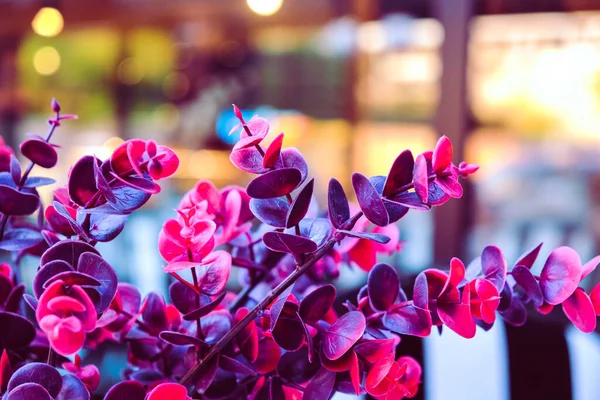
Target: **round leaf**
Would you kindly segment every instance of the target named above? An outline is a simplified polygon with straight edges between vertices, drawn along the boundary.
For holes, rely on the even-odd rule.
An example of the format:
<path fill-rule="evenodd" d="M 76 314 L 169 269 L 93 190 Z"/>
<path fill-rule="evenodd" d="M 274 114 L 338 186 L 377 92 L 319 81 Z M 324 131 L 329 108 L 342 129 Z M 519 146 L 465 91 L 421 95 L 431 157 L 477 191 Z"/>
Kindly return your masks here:
<path fill-rule="evenodd" d="M 0 185 L 0 213 L 9 215 L 22 216 L 33 214 L 38 209 L 39 203 L 39 199 L 37 195 L 31 193 L 21 192 L 11 187 L 4 185 Z"/>
<path fill-rule="evenodd" d="M 32 162 L 44 168 L 51 168 L 56 165 L 58 158 L 56 150 L 47 142 L 36 139 L 30 139 L 23 142 L 20 146 L 21 153 Z"/>
<path fill-rule="evenodd" d="M 393 195 L 396 190 L 412 182 L 412 177 L 414 165 L 414 158 L 410 150 L 404 150 L 395 160 L 391 168 L 386 180 L 383 191 L 383 196 L 389 197 Z"/>
<path fill-rule="evenodd" d="M 286 220 L 290 207 L 288 202 L 282 198 L 260 199 L 256 199 L 252 198 L 249 203 L 250 209 L 255 216 L 262 222 L 276 228 L 284 228 L 286 225 Z"/>
<path fill-rule="evenodd" d="M 300 302 L 299 313 L 303 320 L 307 322 L 316 322 L 323 318 L 330 309 L 335 301 L 336 291 L 334 286 L 330 284 L 324 285 L 312 291 Z"/>
<path fill-rule="evenodd" d="M 62 378 L 59 372 L 53 367 L 47 364 L 38 362 L 26 364 L 16 371 L 15 372 L 8 383 L 8 391 L 10 392 L 18 386 L 28 383 L 35 383 L 44 387 L 53 398 L 57 396 L 62 387 Z"/>
<path fill-rule="evenodd" d="M 546 302 L 554 305 L 559 304 L 566 300 L 576 289 L 580 281 L 582 273 L 582 264 L 579 256 L 576 251 L 566 246 L 555 249 L 548 257 L 540 275 L 540 286 Z"/>
<path fill-rule="evenodd" d="M 596 327 L 596 316 L 593 304 L 589 296 L 581 288 L 577 288 L 573 294 L 562 303 L 562 307 L 565 314 L 574 325 L 580 330 L 585 333 L 590 333 L 594 331 Z"/>
<path fill-rule="evenodd" d="M 280 197 L 290 193 L 301 183 L 301 172 L 295 168 L 283 168 L 281 169 L 273 170 L 259 176 L 249 183 L 247 187 L 247 193 L 250 197 L 263 199 Z"/>
<path fill-rule="evenodd" d="M 393 304 L 397 297 L 400 289 L 400 285 L 398 276 L 394 268 L 387 264 L 381 263 L 376 265 L 375 265 L 368 275 L 368 286 L 369 300 L 372 308 L 377 311 L 385 311 Z"/>
<path fill-rule="evenodd" d="M 96 288 L 100 295 L 99 302 L 95 302 L 96 309 L 98 313 L 103 312 L 111 303 L 116 293 L 118 281 L 116 274 L 110 265 L 100 256 L 94 253 L 88 252 L 82 254 L 78 261 L 77 267 L 77 271 L 91 276 L 102 284 Z"/>
<path fill-rule="evenodd" d="M 358 173 L 354 173 L 352 176 L 352 184 L 357 197 L 358 202 L 362 211 L 367 219 L 376 225 L 381 226 L 387 226 L 389 222 L 389 218 L 386 207 L 375 188 L 371 183 L 368 178 Z"/>
<path fill-rule="evenodd" d="M 347 352 L 362 336 L 366 327 L 366 321 L 364 315 L 358 311 L 351 311 L 339 318 L 326 332 L 323 339 L 323 350 L 326 357 L 331 360 L 335 360 L 339 358 Z"/>
<path fill-rule="evenodd" d="M 144 400 L 146 396 L 146 391 L 144 387 L 140 382 L 133 380 L 129 380 L 127 381 L 122 381 L 111 387 L 104 398 L 104 400 Z"/>
<path fill-rule="evenodd" d="M 299 193 L 290 206 L 286 221 L 286 228 L 290 228 L 298 224 L 304 217 L 308 211 L 310 204 L 312 196 L 314 185 L 314 179 L 311 179 L 304 187 Z"/>
<path fill-rule="evenodd" d="M 34 326 L 29 320 L 17 314 L 9 312 L 0 312 L 0 325 L 2 328 L 0 331 L 0 348 L 13 350 L 22 348 L 30 344 L 34 340 L 36 333 Z"/>
<path fill-rule="evenodd" d="M 329 217 L 334 227 L 339 229 L 350 217 L 350 211 L 347 198 L 342 186 L 335 178 L 332 178 L 329 183 L 328 190 L 328 207 Z"/>
<path fill-rule="evenodd" d="M 318 247 L 316 243 L 309 239 L 299 236 L 277 232 L 266 232 L 263 237 L 263 241 L 266 247 L 276 252 L 299 254 L 304 254 L 311 253 L 317 250 Z"/>

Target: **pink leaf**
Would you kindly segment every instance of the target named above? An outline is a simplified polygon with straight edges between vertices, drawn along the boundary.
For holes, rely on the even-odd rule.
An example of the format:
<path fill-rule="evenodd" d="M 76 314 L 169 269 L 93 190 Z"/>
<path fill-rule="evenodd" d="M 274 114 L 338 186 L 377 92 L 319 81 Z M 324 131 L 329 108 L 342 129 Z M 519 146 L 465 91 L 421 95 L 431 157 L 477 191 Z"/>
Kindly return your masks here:
<path fill-rule="evenodd" d="M 552 252 L 546 261 L 540 276 L 540 286 L 545 299 L 548 303 L 556 305 L 561 303 L 569 297 L 576 289 L 581 279 L 582 271 L 582 265 L 578 254 L 572 249 L 568 247 L 559 247 Z"/>
<path fill-rule="evenodd" d="M 414 186 L 415 191 L 420 200 L 425 203 L 428 203 L 428 199 L 429 195 L 428 190 L 429 186 L 428 179 L 428 174 L 427 161 L 424 155 L 422 154 L 417 157 L 414 166 L 413 174 Z"/>
<path fill-rule="evenodd" d="M 438 141 L 433 152 L 432 160 L 433 168 L 434 172 L 439 175 L 443 173 L 450 165 L 452 161 L 453 152 L 453 148 L 450 139 L 443 135 Z"/>
<path fill-rule="evenodd" d="M 577 288 L 573 294 L 562 303 L 562 307 L 565 314 L 574 325 L 580 330 L 585 333 L 590 333 L 594 331 L 596 326 L 596 317 L 593 303 L 588 295 L 581 288 Z"/>

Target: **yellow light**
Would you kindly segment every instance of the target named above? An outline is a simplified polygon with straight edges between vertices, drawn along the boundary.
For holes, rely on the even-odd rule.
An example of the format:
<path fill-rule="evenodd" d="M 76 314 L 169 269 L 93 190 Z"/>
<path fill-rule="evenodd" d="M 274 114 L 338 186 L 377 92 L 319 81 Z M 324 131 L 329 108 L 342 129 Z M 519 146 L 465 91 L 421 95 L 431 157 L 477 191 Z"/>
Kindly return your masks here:
<path fill-rule="evenodd" d="M 52 75 L 59 69 L 61 62 L 60 54 L 58 52 L 54 47 L 49 46 L 45 46 L 37 50 L 34 56 L 33 62 L 35 70 L 42 75 Z"/>
<path fill-rule="evenodd" d="M 283 0 L 247 0 L 248 5 L 251 10 L 260 15 L 269 16 L 274 14 L 282 7 Z"/>
<path fill-rule="evenodd" d="M 32 22 L 32 28 L 36 34 L 47 37 L 52 37 L 56 36 L 62 32 L 64 25 L 64 21 L 62 15 L 57 9 L 50 7 L 42 7 L 36 14 Z"/>

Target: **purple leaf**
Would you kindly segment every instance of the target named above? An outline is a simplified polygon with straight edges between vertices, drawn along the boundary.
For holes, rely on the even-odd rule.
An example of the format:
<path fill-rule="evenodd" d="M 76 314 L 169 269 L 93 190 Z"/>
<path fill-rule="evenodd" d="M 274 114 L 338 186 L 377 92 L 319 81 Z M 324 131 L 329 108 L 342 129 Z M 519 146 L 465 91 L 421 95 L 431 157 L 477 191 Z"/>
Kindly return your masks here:
<path fill-rule="evenodd" d="M 66 262 L 62 260 L 57 260 L 44 264 L 38 271 L 35 276 L 33 280 L 33 291 L 36 297 L 40 298 L 44 290 L 45 284 L 46 282 L 56 275 L 65 272 L 73 271 L 73 268 Z"/>
<path fill-rule="evenodd" d="M 529 269 L 533 266 L 534 263 L 537 258 L 543 244 L 544 243 L 540 243 L 540 244 L 522 254 L 519 258 L 515 265 L 520 265 L 525 267 Z"/>
<path fill-rule="evenodd" d="M 89 239 L 87 233 L 81 226 L 78 222 L 74 220 L 66 208 L 60 203 L 54 200 L 53 206 L 57 213 L 60 215 L 68 222 L 69 226 L 73 232 L 87 240 Z"/>
<path fill-rule="evenodd" d="M 249 203 L 250 209 L 255 216 L 262 222 L 276 228 L 285 228 L 287 216 L 290 208 L 289 204 L 284 198 L 258 199 L 252 198 Z"/>
<path fill-rule="evenodd" d="M 38 362 L 26 364 L 14 372 L 9 382 L 7 390 L 10 392 L 18 386 L 29 383 L 35 383 L 42 386 L 54 398 L 60 392 L 62 385 L 62 378 L 59 372 L 53 367 L 47 364 Z"/>
<path fill-rule="evenodd" d="M 192 345 L 204 350 L 209 348 L 208 344 L 202 340 L 194 336 L 187 335 L 182 333 L 169 331 L 161 331 L 158 337 L 167 343 L 177 346 L 187 346 Z"/>
<path fill-rule="evenodd" d="M 439 185 L 434 182 L 429 182 L 427 203 L 432 206 L 438 206 L 443 204 L 447 202 L 451 198 Z"/>
<path fill-rule="evenodd" d="M 463 188 L 457 180 L 451 176 L 447 176 L 442 178 L 438 177 L 434 181 L 437 186 L 439 186 L 442 191 L 449 196 L 454 198 L 458 198 L 462 197 L 463 193 Z"/>
<path fill-rule="evenodd" d="M 400 287 L 399 278 L 395 270 L 387 264 L 381 263 L 374 266 L 372 270 L 369 272 L 367 284 L 368 285 L 369 301 L 372 308 L 376 311 L 385 311 L 394 303 L 398 295 Z"/>
<path fill-rule="evenodd" d="M 164 300 L 158 293 L 150 292 L 146 298 L 143 307 L 142 317 L 145 322 L 157 331 L 162 331 L 168 328 L 168 321 L 165 309 L 166 307 Z"/>
<path fill-rule="evenodd" d="M 43 168 L 51 168 L 55 166 L 58 160 L 58 156 L 55 149 L 48 143 L 44 141 L 36 139 L 30 139 L 23 142 L 20 146 L 20 150 L 23 155 L 31 161 Z"/>
<path fill-rule="evenodd" d="M 80 257 L 83 253 L 90 252 L 99 255 L 98 251 L 92 246 L 84 242 L 71 240 L 64 240 L 55 244 L 42 254 L 40 261 L 40 265 L 44 265 L 52 261 L 58 260 L 62 260 L 73 266 L 77 265 Z"/>
<path fill-rule="evenodd" d="M 260 174 L 266 173 L 270 169 L 263 167 L 263 157 L 255 147 L 249 147 L 230 152 L 230 160 L 235 166 L 241 170 L 249 173 Z"/>
<path fill-rule="evenodd" d="M 228 356 L 221 354 L 219 358 L 219 367 L 224 370 L 232 372 L 236 374 L 239 374 L 243 376 L 257 376 L 256 371 L 237 360 Z"/>
<path fill-rule="evenodd" d="M 309 238 L 318 245 L 316 246 L 322 246 L 330 237 L 332 233 L 332 228 L 331 224 L 329 220 L 325 218 L 304 218 L 299 224 L 301 237 Z"/>
<path fill-rule="evenodd" d="M 146 396 L 146 391 L 144 387 L 140 382 L 133 380 L 129 380 L 125 381 L 121 381 L 109 389 L 103 400 L 144 400 Z"/>
<path fill-rule="evenodd" d="M 334 285 L 327 284 L 319 287 L 311 292 L 300 302 L 299 313 L 302 319 L 308 322 L 316 322 L 323 318 L 332 306 L 335 300 L 336 292 Z"/>
<path fill-rule="evenodd" d="M 223 290 L 217 298 L 209 303 L 187 313 L 182 318 L 189 321 L 196 320 L 206 315 L 216 309 L 222 301 L 226 294 Z"/>
<path fill-rule="evenodd" d="M 413 174 L 414 186 L 415 191 L 420 200 L 425 203 L 429 202 L 428 197 L 429 199 L 428 188 L 429 190 L 427 161 L 422 153 L 417 156 L 414 166 Z"/>
<path fill-rule="evenodd" d="M 285 134 L 281 133 L 275 137 L 270 144 L 265 152 L 263 163 L 263 167 L 268 168 L 273 168 L 279 159 L 281 151 L 284 135 Z"/>
<path fill-rule="evenodd" d="M 103 172 L 103 170 L 110 170 L 110 160 L 105 161 L 102 165 L 96 158 L 97 162 L 93 163 L 94 169 L 95 184 L 98 189 L 106 199 L 110 202 L 114 203 L 115 199 L 114 195 L 108 181 Z"/>
<path fill-rule="evenodd" d="M 431 333 L 432 319 L 429 310 L 423 309 L 412 305 L 408 305 L 403 307 L 395 308 L 385 313 L 382 320 L 383 325 L 388 329 L 396 333 L 422 337 L 426 337 Z"/>
<path fill-rule="evenodd" d="M 0 349 L 8 349 L 12 350 L 16 349 L 20 349 L 30 344 L 34 339 L 36 335 L 35 329 L 32 323 L 25 318 L 17 314 L 4 311 L 6 312 L 0 312 L 0 325 L 2 328 L 0 331 Z"/>
<path fill-rule="evenodd" d="M 286 302 L 290 295 L 292 291 L 294 285 L 290 285 L 287 289 L 278 296 L 273 303 L 270 308 L 270 329 L 273 330 L 277 322 Z"/>
<path fill-rule="evenodd" d="M 73 166 L 69 176 L 68 190 L 71 200 L 75 203 L 83 207 L 92 199 L 98 190 L 95 179 L 94 172 L 94 162 L 100 167 L 100 161 L 91 156 L 84 156 Z"/>
<path fill-rule="evenodd" d="M 301 175 L 301 180 L 298 184 L 302 184 L 306 179 L 308 175 L 308 166 L 304 158 L 300 152 L 295 148 L 286 148 L 281 151 L 280 157 L 275 166 L 277 169 L 282 168 L 294 168 L 300 171 Z"/>
<path fill-rule="evenodd" d="M 44 289 L 48 287 L 52 283 L 57 280 L 62 280 L 66 286 L 80 285 L 81 286 L 100 286 L 101 282 L 89 275 L 80 272 L 69 270 L 70 271 L 61 272 L 54 275 L 43 284 Z M 44 268 L 51 264 L 52 263 L 48 263 Z M 65 262 L 59 261 L 63 263 Z"/>
<path fill-rule="evenodd" d="M 232 320 L 231 316 L 227 310 L 216 310 L 206 316 L 201 318 L 202 331 L 206 342 L 213 344 L 226 334 L 231 328 L 232 324 Z"/>
<path fill-rule="evenodd" d="M 25 383 L 20 385 L 7 393 L 5 399 L 8 400 L 53 400 L 53 398 L 44 387 L 36 383 Z"/>
<path fill-rule="evenodd" d="M 328 207 L 329 217 L 334 227 L 339 229 L 350 217 L 350 211 L 347 198 L 342 186 L 335 178 L 332 178 L 329 183 L 328 190 Z"/>
<path fill-rule="evenodd" d="M 346 235 L 346 236 L 370 240 L 378 243 L 385 244 L 391 240 L 387 235 L 366 232 L 362 232 L 342 230 L 337 231 Z"/>
<path fill-rule="evenodd" d="M 286 222 L 286 228 L 290 228 L 296 225 L 303 219 L 307 212 L 309 208 L 312 196 L 314 185 L 314 179 L 311 179 L 298 194 L 290 206 L 289 211 L 287 215 Z"/>
<path fill-rule="evenodd" d="M 308 352 L 307 347 L 303 347 L 295 352 L 287 352 L 282 355 L 277 365 L 277 374 L 288 381 L 301 385 L 310 380 L 320 368 L 320 364 L 317 362 L 308 363 Z"/>
<path fill-rule="evenodd" d="M 26 293 L 22 296 L 25 301 L 35 313 L 36 310 L 38 305 L 38 301 L 35 297 Z"/>
<path fill-rule="evenodd" d="M 576 289 L 581 279 L 582 271 L 582 264 L 578 254 L 572 249 L 568 247 L 559 247 L 550 254 L 542 270 L 540 277 L 540 286 L 546 302 L 554 305 L 559 304 L 566 300 Z"/>
<path fill-rule="evenodd" d="M 395 341 L 392 337 L 391 339 L 385 339 L 367 340 L 360 343 L 355 346 L 354 351 L 359 355 L 364 358 L 369 362 L 374 364 L 380 359 L 384 357 L 392 352 L 395 346 Z"/>
<path fill-rule="evenodd" d="M 20 302 L 23 297 L 25 291 L 25 287 L 24 283 L 14 287 L 10 292 L 4 304 L 4 310 L 8 312 L 18 313 L 20 308 Z"/>
<path fill-rule="evenodd" d="M 266 247 L 276 252 L 299 254 L 304 254 L 311 253 L 317 250 L 318 246 L 314 241 L 300 236 L 277 232 L 266 232 L 263 237 L 263 241 Z"/>
<path fill-rule="evenodd" d="M 336 373 L 328 370 L 325 368 L 321 368 L 305 388 L 302 398 L 306 400 L 317 399 L 329 399 L 334 391 L 336 377 Z"/>
<path fill-rule="evenodd" d="M 170 285 L 169 290 L 171 300 L 173 304 L 181 313 L 186 314 L 192 311 L 196 308 L 196 299 L 197 295 L 196 292 L 189 288 L 189 287 L 178 281 L 176 281 Z"/>
<path fill-rule="evenodd" d="M 498 311 L 503 311 L 509 308 L 512 301 L 513 294 L 513 290 L 511 286 L 507 283 L 506 283 L 504 287 L 502 292 L 500 294 L 500 302 L 498 306 Z"/>
<path fill-rule="evenodd" d="M 84 274 L 90 275 L 102 284 L 96 288 L 100 295 L 99 302 L 95 304 L 97 313 L 102 313 L 111 303 L 116 293 L 118 281 L 118 279 L 112 267 L 101 257 L 94 253 L 87 252 L 82 254 L 78 261 L 77 267 L 77 271 Z"/>
<path fill-rule="evenodd" d="M 527 312 L 522 302 L 518 296 L 513 296 L 509 307 L 503 311 L 499 311 L 505 322 L 511 325 L 516 326 L 521 326 L 525 324 L 527 317 Z"/>
<path fill-rule="evenodd" d="M 351 311 L 339 318 L 326 332 L 323 339 L 323 350 L 326 357 L 331 360 L 335 360 L 343 356 L 362 336 L 366 327 L 366 320 L 362 313 L 358 311 Z"/>
<path fill-rule="evenodd" d="M 28 177 L 24 183 L 24 187 L 35 188 L 37 187 L 50 185 L 56 183 L 54 179 L 46 177 Z"/>
<path fill-rule="evenodd" d="M 150 198 L 151 194 L 141 190 L 131 187 L 131 186 L 120 181 L 118 181 L 112 185 L 112 189 L 114 197 L 114 201 L 109 201 L 110 206 L 116 211 L 122 213 L 130 213 L 142 207 Z M 142 180 L 145 178 L 133 177 L 129 180 Z"/>
<path fill-rule="evenodd" d="M 99 242 L 107 242 L 111 241 L 121 233 L 125 226 L 128 219 L 128 215 L 93 213 L 90 216 L 90 223 L 88 231 L 89 237 Z"/>
<path fill-rule="evenodd" d="M 90 400 L 90 394 L 88 390 L 81 380 L 74 375 L 70 374 L 66 374 L 62 376 L 62 386 L 61 390 L 55 399 L 56 400 Z M 127 400 L 132 400 L 130 396 Z"/>
<path fill-rule="evenodd" d="M 415 192 L 404 192 L 393 197 L 388 199 L 384 199 L 384 204 L 390 204 L 402 206 L 406 208 L 409 208 L 426 211 L 430 209 L 431 206 L 421 201 Z"/>
<path fill-rule="evenodd" d="M 440 302 L 441 298 L 438 299 L 437 309 L 440 320 L 449 328 L 461 336 L 466 338 L 470 338 L 474 337 L 476 330 L 476 325 L 471 313 L 469 304 L 460 303 L 460 299 L 454 298 L 450 291 L 449 295 L 445 295 L 449 300 Z M 469 295 L 464 293 L 470 288 L 468 284 L 464 289 L 463 298 L 469 298 Z"/>
<path fill-rule="evenodd" d="M 590 333 L 594 331 L 596 327 L 596 314 L 591 299 L 581 288 L 577 288 L 573 294 L 562 303 L 562 307 L 565 314 L 573 324 L 576 327 L 581 331 L 585 333 Z"/>
<path fill-rule="evenodd" d="M 17 185 L 20 183 L 21 177 L 21 167 L 19 162 L 17 158 L 12 154 L 10 156 L 10 171 L 13 182 Z"/>
<path fill-rule="evenodd" d="M 26 227 L 19 228 L 12 228 L 6 232 L 2 241 L 0 241 L 0 249 L 7 251 L 18 251 L 30 248 L 40 243 L 43 239 L 42 234 L 38 230 Z"/>
<path fill-rule="evenodd" d="M 352 184 L 357 197 L 358 202 L 362 211 L 367 219 L 376 225 L 381 226 L 387 226 L 389 222 L 389 217 L 387 211 L 383 202 L 375 188 L 371 183 L 368 178 L 358 173 L 354 173 L 352 176 Z"/>
<path fill-rule="evenodd" d="M 395 160 L 386 179 L 383 191 L 383 196 L 390 197 L 394 195 L 396 191 L 404 186 L 409 184 L 412 182 L 412 178 L 414 165 L 414 158 L 410 150 L 404 150 Z"/>
<path fill-rule="evenodd" d="M 4 185 L 0 185 L 0 213 L 10 215 L 23 216 L 32 214 L 38 209 L 39 203 L 39 199 L 37 195 L 31 193 L 21 192 L 11 187 Z"/>
<path fill-rule="evenodd" d="M 523 290 L 527 296 L 533 303 L 536 307 L 540 307 L 543 304 L 544 300 L 541 289 L 537 281 L 534 276 L 528 268 L 524 266 L 518 265 L 513 268 L 512 275 L 516 282 Z"/>
<path fill-rule="evenodd" d="M 492 283 L 499 293 L 501 292 L 504 286 L 505 282 L 507 269 L 506 262 L 500 249 L 495 246 L 488 246 L 484 248 L 481 257 L 481 265 L 482 271 L 486 279 Z"/>
<path fill-rule="evenodd" d="M 301 183 L 301 175 L 300 171 L 294 168 L 283 168 L 281 169 L 273 170 L 259 176 L 249 183 L 247 187 L 247 193 L 250 197 L 262 199 L 280 197 L 290 193 Z"/>

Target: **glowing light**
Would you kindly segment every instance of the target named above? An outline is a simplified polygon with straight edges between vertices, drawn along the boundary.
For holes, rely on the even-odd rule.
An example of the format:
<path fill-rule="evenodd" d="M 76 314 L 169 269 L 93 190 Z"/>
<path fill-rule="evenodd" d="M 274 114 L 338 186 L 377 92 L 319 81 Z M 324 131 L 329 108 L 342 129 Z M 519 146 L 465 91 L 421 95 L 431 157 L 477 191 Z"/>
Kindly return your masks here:
<path fill-rule="evenodd" d="M 36 71 L 37 72 L 42 75 L 51 75 L 55 73 L 59 69 L 61 62 L 60 54 L 58 52 L 54 47 L 49 46 L 45 46 L 37 50 L 34 55 L 33 64 Z"/>
<path fill-rule="evenodd" d="M 109 138 L 104 142 L 103 147 L 104 148 L 106 149 L 111 153 L 121 144 L 125 141 L 123 139 L 119 137 L 114 136 Z"/>
<path fill-rule="evenodd" d="M 137 59 L 131 57 L 122 61 L 119 65 L 117 69 L 117 74 L 119 81 L 125 84 L 130 85 L 134 85 L 138 83 L 143 79 L 144 75 L 144 69 Z"/>
<path fill-rule="evenodd" d="M 269 16 L 274 14 L 282 7 L 283 0 L 247 0 L 248 5 L 251 10 L 256 13 L 263 16 Z"/>
<path fill-rule="evenodd" d="M 50 7 L 43 7 L 37 12 L 32 21 L 32 28 L 36 34 L 47 37 L 52 37 L 56 36 L 62 32 L 64 25 L 64 21 L 62 15 L 57 9 Z"/>

